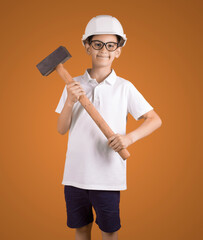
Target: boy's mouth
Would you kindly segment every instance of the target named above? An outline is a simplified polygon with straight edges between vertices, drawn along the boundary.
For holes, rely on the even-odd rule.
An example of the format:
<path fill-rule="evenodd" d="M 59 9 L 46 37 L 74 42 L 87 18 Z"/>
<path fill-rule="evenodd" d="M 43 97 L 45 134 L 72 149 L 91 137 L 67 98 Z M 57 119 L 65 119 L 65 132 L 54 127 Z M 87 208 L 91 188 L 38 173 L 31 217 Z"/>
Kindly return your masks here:
<path fill-rule="evenodd" d="M 110 58 L 107 56 L 99 56 L 99 55 L 96 57 L 105 58 Z"/>

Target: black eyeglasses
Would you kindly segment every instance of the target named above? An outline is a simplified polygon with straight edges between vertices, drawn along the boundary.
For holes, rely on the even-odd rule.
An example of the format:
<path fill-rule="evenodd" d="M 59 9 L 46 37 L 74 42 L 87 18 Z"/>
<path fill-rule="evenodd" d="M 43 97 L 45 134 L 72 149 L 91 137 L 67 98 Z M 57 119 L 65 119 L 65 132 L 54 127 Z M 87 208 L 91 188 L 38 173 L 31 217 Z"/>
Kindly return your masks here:
<path fill-rule="evenodd" d="M 116 50 L 119 46 L 120 45 L 116 42 L 107 42 L 105 43 L 99 40 L 91 40 L 90 42 L 90 46 L 92 43 L 92 47 L 96 50 L 98 50 L 102 49 L 105 44 L 105 46 L 108 51 L 112 51 L 111 52 Z"/>

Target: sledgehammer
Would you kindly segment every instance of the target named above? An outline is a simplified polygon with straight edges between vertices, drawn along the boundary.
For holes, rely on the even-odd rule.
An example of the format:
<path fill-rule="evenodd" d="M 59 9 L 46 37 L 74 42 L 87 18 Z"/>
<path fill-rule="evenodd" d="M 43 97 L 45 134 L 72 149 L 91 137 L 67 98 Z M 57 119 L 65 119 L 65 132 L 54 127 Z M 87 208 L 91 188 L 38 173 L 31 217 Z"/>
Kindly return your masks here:
<path fill-rule="evenodd" d="M 62 46 L 58 48 L 44 59 L 38 64 L 36 66 L 43 76 L 47 76 L 52 72 L 55 70 L 65 82 L 67 84 L 74 81 L 68 72 L 63 66 L 63 63 L 72 57 L 66 48 Z M 106 136 L 108 140 L 114 133 L 99 113 L 94 106 L 87 97 L 86 95 L 82 95 L 81 97 L 80 95 L 79 101 L 81 104 L 85 109 L 98 126 L 105 136 Z M 123 159 L 124 160 L 126 160 L 130 155 L 127 149 L 122 149 L 118 152 Z"/>

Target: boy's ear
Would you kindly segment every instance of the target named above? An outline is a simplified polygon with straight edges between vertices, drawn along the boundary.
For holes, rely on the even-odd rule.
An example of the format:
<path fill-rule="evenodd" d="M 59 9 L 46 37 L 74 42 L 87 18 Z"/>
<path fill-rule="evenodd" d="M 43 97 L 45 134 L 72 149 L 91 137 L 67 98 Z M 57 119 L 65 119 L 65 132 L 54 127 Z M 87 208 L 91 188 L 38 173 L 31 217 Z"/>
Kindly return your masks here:
<path fill-rule="evenodd" d="M 87 54 L 90 54 L 90 45 L 87 43 L 85 43 L 85 47 Z"/>
<path fill-rule="evenodd" d="M 120 58 L 119 57 L 121 53 L 121 47 L 120 47 L 116 49 L 115 56 L 116 58 Z"/>

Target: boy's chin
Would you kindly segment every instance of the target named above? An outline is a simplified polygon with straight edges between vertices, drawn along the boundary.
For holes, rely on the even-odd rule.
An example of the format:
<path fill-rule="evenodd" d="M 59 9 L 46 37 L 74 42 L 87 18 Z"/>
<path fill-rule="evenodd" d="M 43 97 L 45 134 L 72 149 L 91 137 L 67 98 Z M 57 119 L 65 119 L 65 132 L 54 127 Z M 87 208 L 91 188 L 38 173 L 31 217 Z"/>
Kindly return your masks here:
<path fill-rule="evenodd" d="M 110 67 L 111 65 L 110 61 L 109 63 L 98 63 L 98 62 L 94 64 L 94 66 L 99 67 Z"/>
<path fill-rule="evenodd" d="M 113 62 L 109 59 L 111 58 L 102 58 L 104 59 L 100 58 L 101 59 L 97 58 L 96 58 L 94 62 L 95 64 L 102 65 L 108 65 L 112 63 Z"/>

